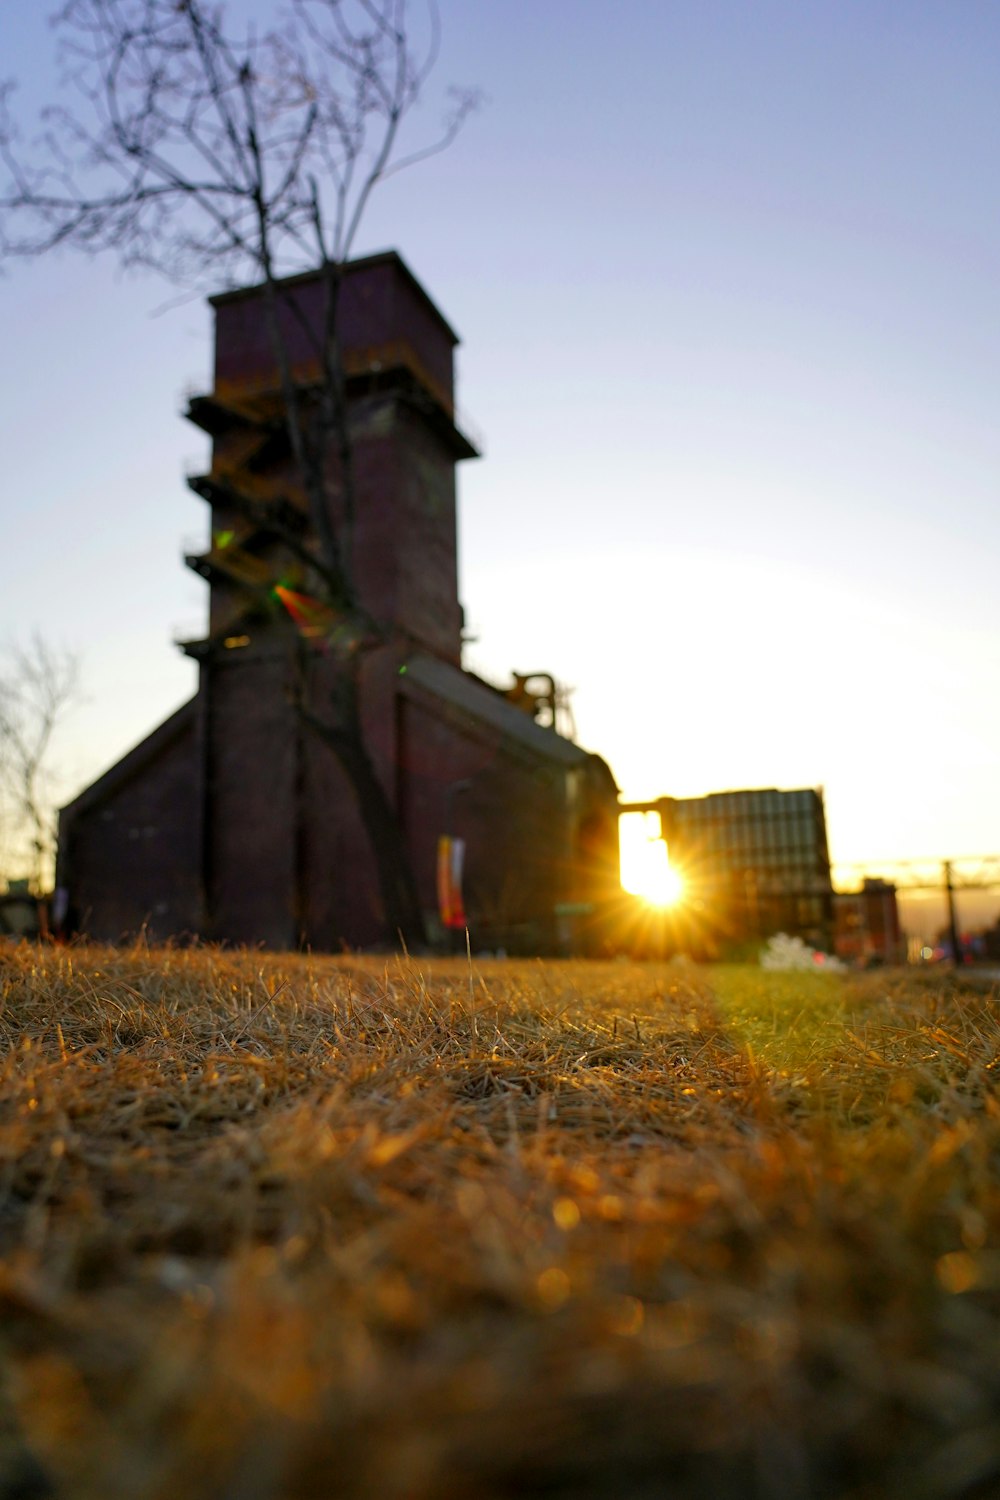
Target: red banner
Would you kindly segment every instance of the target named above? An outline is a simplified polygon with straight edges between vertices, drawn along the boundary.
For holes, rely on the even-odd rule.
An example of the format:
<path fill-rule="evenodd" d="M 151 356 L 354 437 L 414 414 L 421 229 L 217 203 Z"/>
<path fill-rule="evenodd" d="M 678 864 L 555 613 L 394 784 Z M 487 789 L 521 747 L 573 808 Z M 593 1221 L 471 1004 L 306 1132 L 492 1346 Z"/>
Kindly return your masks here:
<path fill-rule="evenodd" d="M 462 882 L 465 848 L 464 840 L 443 835 L 438 840 L 437 878 L 439 913 L 442 924 L 446 929 L 465 929 L 466 923 L 462 891 Z"/>

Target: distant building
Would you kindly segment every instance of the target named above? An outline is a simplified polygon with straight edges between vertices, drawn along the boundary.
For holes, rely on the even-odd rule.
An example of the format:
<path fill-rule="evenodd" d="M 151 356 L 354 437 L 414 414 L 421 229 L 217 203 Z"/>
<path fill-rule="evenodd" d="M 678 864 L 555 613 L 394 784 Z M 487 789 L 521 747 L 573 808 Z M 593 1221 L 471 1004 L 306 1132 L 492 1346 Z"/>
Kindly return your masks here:
<path fill-rule="evenodd" d="M 671 864 L 682 874 L 686 893 L 673 918 L 676 945 L 701 956 L 714 957 L 782 931 L 827 952 L 833 949 L 833 897 L 822 792 L 811 789 L 791 790 L 764 789 L 727 791 L 690 799 L 664 797 L 623 810 L 658 811 Z"/>
<path fill-rule="evenodd" d="M 882 878 L 865 878 L 860 892 L 837 892 L 834 896 L 835 934 L 835 950 L 838 956 L 849 961 L 862 964 L 884 963 L 893 964 L 905 961 L 905 943 L 899 919 L 896 886 Z"/>
<path fill-rule="evenodd" d="M 315 533 L 291 453 L 261 287 L 213 297 L 216 326 L 214 389 L 190 402 L 188 416 L 214 441 L 210 468 L 189 482 L 209 507 L 209 544 L 186 561 L 209 585 L 207 632 L 182 646 L 199 666 L 198 694 L 62 811 L 58 882 L 66 890 L 76 929 L 111 942 L 143 929 L 154 939 L 194 935 L 216 941 L 326 950 L 390 942 L 370 847 L 342 766 L 295 710 L 296 685 L 307 661 L 319 702 L 338 661 L 340 621 L 308 592 Z M 464 912 L 474 945 L 529 953 L 587 949 L 589 920 L 618 891 L 616 786 L 606 763 L 535 719 L 535 698 L 521 704 L 461 668 L 461 612 L 457 583 L 455 464 L 477 452 L 456 423 L 453 388 L 454 332 L 397 254 L 389 252 L 353 262 L 345 268 L 338 310 L 357 486 L 352 551 L 359 603 L 380 626 L 377 640 L 363 642 L 362 723 L 369 754 L 401 827 L 430 933 L 441 939 L 441 837 L 462 842 Z M 308 392 L 322 339 L 326 290 L 318 273 L 283 281 L 280 308 L 293 380 Z M 330 485 L 332 523 L 340 525 L 338 488 Z"/>

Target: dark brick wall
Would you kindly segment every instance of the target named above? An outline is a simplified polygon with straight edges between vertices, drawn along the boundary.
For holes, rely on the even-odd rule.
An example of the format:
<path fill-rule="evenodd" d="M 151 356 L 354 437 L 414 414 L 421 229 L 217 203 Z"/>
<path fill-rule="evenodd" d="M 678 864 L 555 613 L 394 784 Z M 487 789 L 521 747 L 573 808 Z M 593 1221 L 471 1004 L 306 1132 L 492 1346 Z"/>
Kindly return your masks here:
<path fill-rule="evenodd" d="M 101 795 L 91 796 L 89 804 L 66 810 L 60 828 L 60 880 L 66 882 L 71 896 L 73 924 L 96 940 L 115 942 L 145 929 L 151 940 L 198 933 L 201 924 L 198 838 L 198 769 L 196 716 L 191 713 L 183 729 L 152 757 Z"/>
<path fill-rule="evenodd" d="M 379 945 L 386 940 L 376 869 L 351 788 L 332 751 L 309 733 L 305 740 L 302 840 L 305 940 L 319 951 Z"/>
<path fill-rule="evenodd" d="M 576 768 L 541 759 L 484 723 L 465 722 L 435 703 L 401 695 L 397 711 L 400 764 L 405 768 L 402 814 L 425 910 L 436 913 L 436 850 L 439 835 L 447 832 L 466 841 L 465 899 L 472 943 L 480 947 L 504 947 L 510 952 L 556 952 L 572 937 L 556 908 L 567 903 L 600 903 L 610 892 L 603 887 L 610 869 L 616 877 L 617 832 L 614 784 L 599 760 L 582 760 Z M 604 841 L 615 839 L 614 853 L 601 845 L 596 853 L 585 846 L 595 815 L 602 824 Z"/>
<path fill-rule="evenodd" d="M 432 652 L 459 665 L 461 654 L 461 613 L 458 590 L 456 488 L 454 460 L 414 414 L 403 409 L 399 412 L 399 439 L 402 468 L 399 491 L 399 617 L 405 629 Z"/>
<path fill-rule="evenodd" d="M 346 273 L 340 295 L 339 330 L 344 351 L 376 350 L 401 340 L 410 346 L 439 388 L 450 399 L 453 388 L 453 359 L 454 335 L 396 257 L 387 254 L 356 262 Z M 275 367 L 262 298 L 241 294 L 214 299 L 216 314 L 215 382 L 218 390 L 229 390 L 239 386 L 260 386 L 275 382 Z M 326 290 L 317 276 L 286 283 L 279 309 L 280 324 L 293 368 L 305 369 L 317 359 L 314 341 L 304 332 L 303 319 L 311 328 L 322 329 Z M 301 319 L 291 308 L 297 306 Z"/>
<path fill-rule="evenodd" d="M 221 941 L 293 948 L 300 934 L 296 905 L 296 779 L 299 774 L 299 724 L 288 702 L 289 670 L 282 640 L 273 633 L 270 639 L 259 637 L 251 647 L 218 657 L 208 669 L 206 792 L 207 844 L 207 935 Z"/>
<path fill-rule="evenodd" d="M 375 619 L 400 629 L 426 649 L 457 664 L 461 653 L 461 613 L 458 598 L 455 476 L 453 459 L 421 419 L 396 401 L 387 401 L 369 413 L 369 422 L 358 427 L 355 454 L 358 506 L 354 553 L 356 579 L 361 598 Z"/>

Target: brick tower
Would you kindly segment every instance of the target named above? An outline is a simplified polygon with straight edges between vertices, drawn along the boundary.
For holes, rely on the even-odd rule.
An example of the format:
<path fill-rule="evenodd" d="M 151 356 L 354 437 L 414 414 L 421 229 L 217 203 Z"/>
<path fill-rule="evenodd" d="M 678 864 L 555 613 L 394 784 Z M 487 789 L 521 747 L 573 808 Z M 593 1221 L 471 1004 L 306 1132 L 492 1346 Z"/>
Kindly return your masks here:
<path fill-rule="evenodd" d="M 323 842 L 333 842 L 367 863 L 348 789 L 326 750 L 310 741 L 289 704 L 295 634 L 324 637 L 340 650 L 340 625 L 327 607 L 309 595 L 309 555 L 313 528 L 286 432 L 280 381 L 261 289 L 240 290 L 210 299 L 216 316 L 215 377 L 212 393 L 191 400 L 188 416 L 213 438 L 211 469 L 189 482 L 211 507 L 211 544 L 207 551 L 186 559 L 210 583 L 209 634 L 184 648 L 201 663 L 203 781 L 204 926 L 207 934 L 287 946 L 330 923 L 375 941 L 382 931 L 370 878 L 363 880 L 364 899 L 347 911 L 344 881 L 336 881 Z M 384 643 L 363 666 L 367 742 L 387 786 L 395 776 L 395 738 L 388 692 L 403 655 L 418 649 L 457 667 L 461 651 L 454 464 L 476 451 L 454 424 L 453 351 L 458 339 L 396 253 L 380 254 L 350 263 L 345 270 L 337 315 L 357 498 L 352 526 L 344 514 L 337 453 L 328 454 L 332 527 L 348 548 L 359 605 L 379 625 Z M 298 391 L 305 393 L 317 382 L 326 288 L 318 272 L 281 283 L 281 341 Z M 322 803 L 342 810 L 331 827 L 309 810 Z M 339 911 L 328 910 L 316 891 L 341 889 Z"/>
<path fill-rule="evenodd" d="M 460 841 L 465 851 L 464 911 L 474 945 L 526 952 L 577 951 L 600 944 L 598 915 L 617 894 L 617 789 L 605 763 L 535 719 L 532 695 L 500 690 L 461 669 L 461 610 L 457 585 L 456 464 L 476 451 L 455 423 L 453 384 L 455 334 L 396 253 L 385 252 L 344 266 L 337 321 L 355 480 L 353 518 L 345 516 L 338 452 L 328 452 L 322 492 L 334 533 L 348 541 L 357 608 L 338 614 L 315 581 L 316 529 L 290 442 L 264 291 L 257 287 L 213 297 L 216 332 L 213 389 L 190 402 L 188 416 L 212 438 L 211 463 L 190 485 L 209 507 L 209 544 L 186 562 L 209 583 L 208 631 L 182 648 L 199 663 L 198 694 L 62 811 L 59 869 L 82 931 L 111 940 L 144 929 L 151 938 L 192 934 L 218 941 L 325 950 L 392 942 L 369 834 L 360 816 L 356 792 L 334 751 L 304 719 L 296 703 L 303 672 L 309 674 L 309 703 L 322 704 L 347 652 L 357 651 L 361 730 L 368 760 L 402 837 L 426 928 L 443 943 L 437 876 L 442 840 Z M 276 305 L 289 382 L 307 405 L 317 387 L 326 288 L 318 272 L 282 281 Z"/>

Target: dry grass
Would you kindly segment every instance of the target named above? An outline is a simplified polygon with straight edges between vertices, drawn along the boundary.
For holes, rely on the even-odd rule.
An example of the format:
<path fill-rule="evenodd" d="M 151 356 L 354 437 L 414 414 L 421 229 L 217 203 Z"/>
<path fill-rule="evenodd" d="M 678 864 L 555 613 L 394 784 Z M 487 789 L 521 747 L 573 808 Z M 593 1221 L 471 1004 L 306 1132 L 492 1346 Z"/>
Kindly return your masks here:
<path fill-rule="evenodd" d="M 890 974 L 861 980 L 660 966 L 315 960 L 190 951 L 19 948 L 0 951 L 0 1491 L 5 1496 L 177 1500 L 461 1500 L 506 1496 L 763 1500 L 981 1500 L 1000 1495 L 1000 1110 L 995 1091 L 1000 1035 L 996 997 Z"/>

